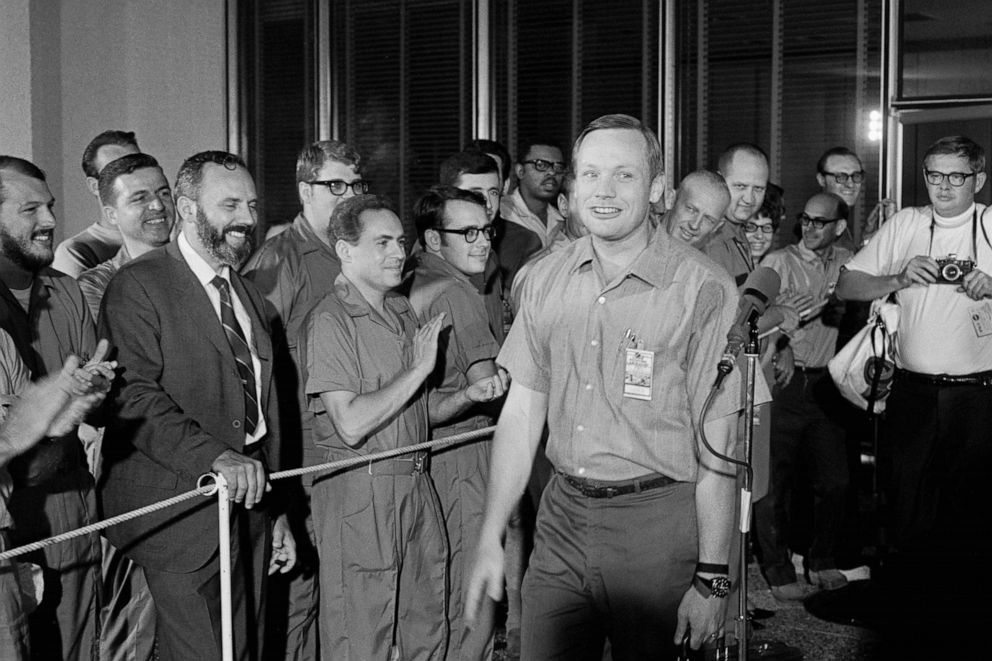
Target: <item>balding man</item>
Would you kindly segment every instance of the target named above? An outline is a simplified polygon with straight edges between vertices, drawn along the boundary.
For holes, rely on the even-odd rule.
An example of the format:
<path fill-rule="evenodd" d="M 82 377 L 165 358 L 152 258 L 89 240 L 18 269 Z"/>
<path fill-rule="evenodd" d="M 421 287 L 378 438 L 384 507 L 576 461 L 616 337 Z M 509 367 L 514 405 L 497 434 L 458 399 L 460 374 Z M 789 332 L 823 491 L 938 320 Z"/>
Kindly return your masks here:
<path fill-rule="evenodd" d="M 835 243 L 846 230 L 849 208 L 843 199 L 831 193 L 819 193 L 810 198 L 800 216 L 803 235 L 801 242 L 769 254 L 762 263 L 780 274 L 782 291 L 809 295 L 814 302 L 830 300 L 821 312 L 812 314 L 801 321 L 802 334 L 794 334 L 790 342 L 795 359 L 795 374 L 785 386 L 776 386 L 773 401 L 771 431 L 771 480 L 769 495 L 755 504 L 757 537 L 762 549 L 763 570 L 776 598 L 787 601 L 804 599 L 810 592 L 809 586 L 798 581 L 787 546 L 788 532 L 795 521 L 790 521 L 786 502 L 791 485 L 803 466 L 811 477 L 814 496 L 812 541 L 807 553 L 808 576 L 812 584 L 828 590 L 844 586 L 848 580 L 838 571 L 834 556 L 835 543 L 841 528 L 848 478 L 844 430 L 838 421 L 846 406 L 827 371 L 827 362 L 834 356 L 842 306 L 838 306 L 834 291 L 842 267 L 851 256 L 851 252 Z"/>
<path fill-rule="evenodd" d="M 663 224 L 669 235 L 681 240 L 696 248 L 701 249 L 721 222 L 726 211 L 731 202 L 731 195 L 725 180 L 720 174 L 704 170 L 698 170 L 686 176 L 681 182 L 673 206 L 664 216 Z"/>
<path fill-rule="evenodd" d="M 718 171 L 725 179 L 730 191 L 731 201 L 724 214 L 723 222 L 704 247 L 704 253 L 727 270 L 740 287 L 754 267 L 743 225 L 760 209 L 768 183 L 769 169 L 767 156 L 761 148 L 749 143 L 740 143 L 728 147 L 719 158 Z"/>

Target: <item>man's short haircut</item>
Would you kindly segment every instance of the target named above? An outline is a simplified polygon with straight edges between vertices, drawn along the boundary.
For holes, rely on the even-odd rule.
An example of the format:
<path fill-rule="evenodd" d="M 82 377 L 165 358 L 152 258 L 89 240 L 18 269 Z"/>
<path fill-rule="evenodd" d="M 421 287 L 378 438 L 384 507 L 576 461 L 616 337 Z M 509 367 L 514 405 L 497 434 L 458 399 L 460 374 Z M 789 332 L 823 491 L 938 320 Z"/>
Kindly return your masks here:
<path fill-rule="evenodd" d="M 338 240 L 343 240 L 350 244 L 354 245 L 358 243 L 364 230 L 364 224 L 360 216 L 365 212 L 382 210 L 396 213 L 393 204 L 384 196 L 373 194 L 363 194 L 344 199 L 334 208 L 331 215 L 328 230 L 328 236 L 332 245 Z"/>
<path fill-rule="evenodd" d="M 155 158 L 147 154 L 138 153 L 126 155 L 108 163 L 100 173 L 99 180 L 99 196 L 101 204 L 108 206 L 114 206 L 118 200 L 119 192 L 116 186 L 117 180 L 124 175 L 131 174 L 140 169 L 151 168 L 161 169 L 159 164 Z"/>
<path fill-rule="evenodd" d="M 454 154 L 443 161 L 439 169 L 439 184 L 446 186 L 456 186 L 460 177 L 466 174 L 473 175 L 495 173 L 500 177 L 499 167 L 495 160 L 485 153 L 471 149 Z"/>
<path fill-rule="evenodd" d="M 730 191 L 725 179 L 721 174 L 710 170 L 700 169 L 692 172 L 683 179 L 679 187 L 680 194 L 685 183 L 695 180 L 707 185 L 719 188 L 727 193 L 728 199 L 730 198 Z"/>
<path fill-rule="evenodd" d="M 517 163 L 522 164 L 530 151 L 535 146 L 544 146 L 558 149 L 564 156 L 565 151 L 560 142 L 556 140 L 543 136 L 535 136 L 520 143 L 517 155 Z"/>
<path fill-rule="evenodd" d="M 986 157 L 984 149 L 968 137 L 957 135 L 941 138 L 929 146 L 923 157 L 924 165 L 931 156 L 940 155 L 949 155 L 960 156 L 968 159 L 971 170 L 977 173 L 984 172 L 986 165 Z"/>
<path fill-rule="evenodd" d="M 842 146 L 836 146 L 825 151 L 821 156 L 817 163 L 817 172 L 820 174 L 826 174 L 826 164 L 829 158 L 833 156 L 851 157 L 857 160 L 862 170 L 864 166 L 859 156 L 849 148 Z"/>
<path fill-rule="evenodd" d="M 485 211 L 486 207 L 485 199 L 476 192 L 460 189 L 450 185 L 440 185 L 431 188 L 414 203 L 414 222 L 419 240 L 423 243 L 426 230 L 431 229 L 443 229 L 445 219 L 447 203 L 453 201 L 462 201 L 478 205 Z"/>
<path fill-rule="evenodd" d="M 779 185 L 769 182 L 766 189 L 764 200 L 756 215 L 759 217 L 767 217 L 771 219 L 773 228 L 778 229 L 782 218 L 786 212 L 784 201 L 784 190 Z"/>
<path fill-rule="evenodd" d="M 466 149 L 474 149 L 486 154 L 495 154 L 500 160 L 502 165 L 496 164 L 504 170 L 500 173 L 501 183 L 505 182 L 509 177 L 509 167 L 512 161 L 509 151 L 502 143 L 493 140 L 485 139 L 476 139 L 469 143 Z"/>
<path fill-rule="evenodd" d="M 247 165 L 239 156 L 223 151 L 205 151 L 196 154 L 186 159 L 181 166 L 177 174 L 174 189 L 174 198 L 185 197 L 196 202 L 199 198 L 201 185 L 203 177 L 203 168 L 208 164 L 213 164 L 221 166 L 229 170 L 235 170 L 239 168 L 247 170 Z"/>
<path fill-rule="evenodd" d="M 664 172 L 662 148 L 658 139 L 654 132 L 648 128 L 637 118 L 624 114 L 610 114 L 599 117 L 588 124 L 575 140 L 572 150 L 572 170 L 576 169 L 574 160 L 585 137 L 596 130 L 615 129 L 637 130 L 645 139 L 647 147 L 647 158 L 649 166 L 649 171 L 652 181 Z"/>
<path fill-rule="evenodd" d="M 7 155 L 0 155 L 0 205 L 4 200 L 4 190 L 3 175 L 4 171 L 9 171 L 14 172 L 26 177 L 36 179 L 45 182 L 47 181 L 47 177 L 44 171 L 34 164 L 29 161 L 18 157 Z"/>
<path fill-rule="evenodd" d="M 757 158 L 761 158 L 767 166 L 770 162 L 766 153 L 761 147 L 752 143 L 742 142 L 728 146 L 721 154 L 718 159 L 718 169 L 720 173 L 725 174 L 733 159 L 736 154 L 741 152 L 749 154 Z"/>
<path fill-rule="evenodd" d="M 82 157 L 82 169 L 87 177 L 98 178 L 100 173 L 96 168 L 96 161 L 99 150 L 104 146 L 113 145 L 124 147 L 131 146 L 139 149 L 134 132 L 115 130 L 108 130 L 101 133 L 91 140 L 84 150 Z"/>
<path fill-rule="evenodd" d="M 303 148 L 298 155 L 296 167 L 296 184 L 309 182 L 315 180 L 320 169 L 329 161 L 335 161 L 355 168 L 356 172 L 360 172 L 360 164 L 361 158 L 357 150 L 346 142 L 334 140 L 325 140 L 315 142 Z"/>

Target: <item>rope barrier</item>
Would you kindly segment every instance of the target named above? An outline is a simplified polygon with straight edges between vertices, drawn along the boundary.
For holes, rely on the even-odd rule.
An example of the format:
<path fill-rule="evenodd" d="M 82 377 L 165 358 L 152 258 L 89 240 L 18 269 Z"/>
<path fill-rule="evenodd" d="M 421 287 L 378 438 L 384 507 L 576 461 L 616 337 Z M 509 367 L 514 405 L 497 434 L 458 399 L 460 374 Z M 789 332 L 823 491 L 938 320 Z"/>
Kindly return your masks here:
<path fill-rule="evenodd" d="M 210 496 L 217 492 L 217 484 L 203 484 L 204 477 L 213 477 L 211 473 L 200 477 L 197 488 L 164 500 L 86 526 L 15 548 L 0 553 L 0 561 L 6 560 L 76 538 L 94 533 L 110 527 L 172 506 L 190 499 L 197 495 Z M 278 480 L 309 473 L 336 470 L 388 459 L 405 454 L 459 443 L 480 438 L 489 435 L 495 430 L 495 425 L 485 428 L 461 433 L 410 446 L 406 446 L 367 455 L 354 457 L 313 466 L 274 472 L 269 475 L 269 480 Z"/>

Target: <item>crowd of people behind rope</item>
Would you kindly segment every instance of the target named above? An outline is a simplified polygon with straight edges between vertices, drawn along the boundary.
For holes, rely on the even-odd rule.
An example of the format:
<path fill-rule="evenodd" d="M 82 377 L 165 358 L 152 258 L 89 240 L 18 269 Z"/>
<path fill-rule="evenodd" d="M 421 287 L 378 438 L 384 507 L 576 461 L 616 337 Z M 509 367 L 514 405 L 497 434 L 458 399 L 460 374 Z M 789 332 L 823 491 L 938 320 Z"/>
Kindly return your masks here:
<path fill-rule="evenodd" d="M 992 444 L 987 443 L 992 382 L 992 250 L 985 206 L 974 201 L 986 180 L 984 150 L 965 136 L 942 138 L 927 150 L 922 164 L 930 205 L 902 209 L 883 199 L 864 220 L 855 217 L 867 174 L 858 155 L 844 147 L 829 148 L 815 166 L 819 191 L 797 206 L 796 241 L 778 231 L 787 214 L 763 149 L 747 142 L 727 147 L 714 168 L 668 181 L 656 135 L 633 117 L 607 114 L 586 126 L 570 150 L 542 137 L 522 143 L 514 160 L 502 144 L 480 139 L 447 158 L 411 212 L 416 238 L 410 243 L 399 210 L 364 179 L 361 155 L 345 142 L 322 140 L 300 150 L 295 175 L 301 211 L 260 243 L 255 183 L 244 161 L 229 152 L 203 151 L 185 160 L 171 186 L 155 157 L 141 152 L 134 133 L 106 130 L 85 148 L 81 166 L 100 213 L 92 225 L 54 247 L 54 199 L 37 164 L 0 155 L 0 550 L 12 548 L 189 491 L 204 472 L 221 474 L 231 487 L 233 641 L 238 659 L 489 659 L 493 654 L 498 602 L 506 598 L 507 655 L 527 659 L 672 659 L 687 648 L 714 647 L 733 631 L 732 593 L 737 586 L 736 477 L 731 462 L 744 426 L 741 368 L 710 393 L 742 291 L 757 268 L 774 270 L 782 287 L 758 323 L 763 339 L 756 388 L 754 546 L 771 593 L 783 603 L 846 587 L 852 575 L 839 556 L 853 475 L 851 422 L 858 412 L 840 396 L 826 368 L 845 336 L 841 319 L 865 309 L 845 302 L 889 298 L 899 304 L 894 380 L 879 461 L 892 549 L 874 580 L 893 656 L 944 650 L 947 631 L 975 631 L 990 613 L 969 597 L 989 586 L 990 537 L 981 530 Z M 216 502 L 194 500 L 0 564 L 0 657 L 7 659 L 215 659 L 221 657 L 220 576 Z M 360 457 L 488 427 L 499 421 L 494 436 L 275 482 L 272 471 Z"/>

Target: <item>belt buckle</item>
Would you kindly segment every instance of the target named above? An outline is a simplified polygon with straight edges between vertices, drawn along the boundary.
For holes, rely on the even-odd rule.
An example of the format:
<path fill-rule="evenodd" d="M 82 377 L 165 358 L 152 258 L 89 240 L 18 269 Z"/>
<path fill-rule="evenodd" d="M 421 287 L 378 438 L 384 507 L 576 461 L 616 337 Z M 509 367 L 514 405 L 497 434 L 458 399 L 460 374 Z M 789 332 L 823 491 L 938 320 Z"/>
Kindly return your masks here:
<path fill-rule="evenodd" d="M 606 487 L 602 487 L 602 492 L 607 499 L 611 498 L 617 495 L 620 495 L 620 488 L 612 486 L 608 486 Z"/>
<path fill-rule="evenodd" d="M 413 472 L 420 473 L 424 472 L 427 454 L 418 452 L 414 454 L 412 460 L 413 464 L 412 468 Z"/>

